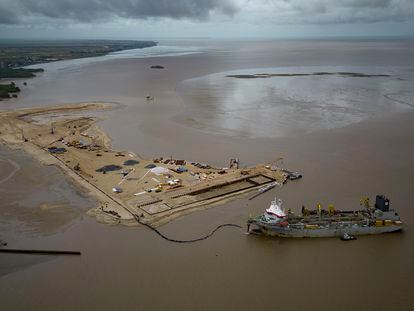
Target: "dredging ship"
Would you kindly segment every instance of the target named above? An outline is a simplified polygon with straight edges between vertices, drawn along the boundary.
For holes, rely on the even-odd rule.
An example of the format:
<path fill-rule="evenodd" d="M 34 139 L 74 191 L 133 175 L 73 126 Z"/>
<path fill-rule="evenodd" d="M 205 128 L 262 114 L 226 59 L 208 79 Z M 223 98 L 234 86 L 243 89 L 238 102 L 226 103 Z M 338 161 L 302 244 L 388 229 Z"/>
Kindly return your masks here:
<path fill-rule="evenodd" d="M 371 208 L 368 198 L 361 199 L 361 203 L 365 208 L 354 211 L 345 211 L 335 210 L 334 206 L 330 205 L 327 210 L 322 209 L 320 203 L 315 210 L 308 210 L 302 206 L 302 215 L 296 215 L 289 211 L 287 213 L 282 207 L 282 200 L 278 199 L 273 200 L 269 208 L 262 215 L 249 219 L 247 223 L 247 231 L 251 233 L 282 237 L 296 238 L 315 237 L 338 237 L 345 238 L 360 235 L 376 234 L 400 231 L 403 229 L 404 225 L 396 211 L 391 208 L 389 199 L 382 195 L 377 195 L 375 205 Z"/>

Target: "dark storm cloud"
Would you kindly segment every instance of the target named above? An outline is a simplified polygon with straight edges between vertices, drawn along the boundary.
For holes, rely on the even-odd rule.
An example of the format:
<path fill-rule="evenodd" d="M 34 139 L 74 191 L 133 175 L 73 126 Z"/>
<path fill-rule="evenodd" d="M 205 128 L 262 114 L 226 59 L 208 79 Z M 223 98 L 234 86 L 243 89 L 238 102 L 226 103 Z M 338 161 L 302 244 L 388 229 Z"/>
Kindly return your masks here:
<path fill-rule="evenodd" d="M 277 6 L 283 4 L 285 11 L 290 13 L 287 17 L 291 19 L 289 22 L 293 22 L 312 23 L 316 24 L 323 23 L 367 23 L 393 21 L 402 21 L 414 18 L 414 0 L 258 0 L 263 2 L 271 3 Z M 283 19 L 283 13 L 278 15 Z"/>
<path fill-rule="evenodd" d="M 237 11 L 237 7 L 232 0 L 0 0 L 0 24 L 21 23 L 25 23 L 25 17 L 42 17 L 56 19 L 66 19 L 83 22 L 90 22 L 107 19 L 115 17 L 143 19 L 157 17 L 166 17 L 176 19 L 186 18 L 200 20 L 206 20 L 212 12 L 219 12 L 224 14 L 231 15 Z"/>
<path fill-rule="evenodd" d="M 12 24 L 51 23 L 58 24 L 64 21 L 71 21 L 84 23 L 103 22 L 111 22 L 118 18 L 137 19 L 160 18 L 207 20 L 216 13 L 232 16 L 237 14 L 237 22 L 244 21 L 256 23 L 270 22 L 276 24 L 304 24 L 309 23 L 313 24 L 366 23 L 413 20 L 414 16 L 414 0 L 0 0 L 0 24 Z"/>
<path fill-rule="evenodd" d="M 2 2 L 0 2 L 0 24 L 13 24 L 18 23 L 19 20 L 16 14 L 16 12 L 6 7 L 4 7 L 2 6 Z"/>
<path fill-rule="evenodd" d="M 239 0 L 238 2 L 241 8 L 239 16 L 243 16 L 247 20 L 254 23 L 295 24 L 346 24 L 386 22 L 402 22 L 414 19 L 414 0 Z"/>

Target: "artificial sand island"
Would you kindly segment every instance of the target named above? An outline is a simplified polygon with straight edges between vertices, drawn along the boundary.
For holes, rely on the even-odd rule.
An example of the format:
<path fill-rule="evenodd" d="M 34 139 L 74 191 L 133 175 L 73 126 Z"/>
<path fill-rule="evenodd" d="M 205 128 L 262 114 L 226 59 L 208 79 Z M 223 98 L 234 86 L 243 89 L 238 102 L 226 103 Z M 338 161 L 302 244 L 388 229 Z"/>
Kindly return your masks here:
<path fill-rule="evenodd" d="M 150 160 L 143 158 L 133 152 L 112 150 L 110 138 L 97 125 L 98 118 L 94 116 L 86 116 L 87 112 L 109 109 L 113 109 L 113 105 L 105 103 L 81 103 L 75 104 L 7 111 L 0 111 L 0 140 L 11 148 L 22 149 L 46 165 L 56 165 L 78 185 L 85 189 L 98 200 L 99 206 L 87 212 L 101 222 L 117 224 L 133 225 L 139 222 L 155 227 L 162 225 L 176 218 L 194 211 L 215 206 L 244 195 L 253 190 L 261 189 L 272 184 L 284 184 L 288 178 L 286 171 L 274 165 L 262 164 L 247 168 L 239 168 L 238 159 L 231 159 L 228 167 L 213 167 L 209 165 L 170 157 L 161 157 Z"/>

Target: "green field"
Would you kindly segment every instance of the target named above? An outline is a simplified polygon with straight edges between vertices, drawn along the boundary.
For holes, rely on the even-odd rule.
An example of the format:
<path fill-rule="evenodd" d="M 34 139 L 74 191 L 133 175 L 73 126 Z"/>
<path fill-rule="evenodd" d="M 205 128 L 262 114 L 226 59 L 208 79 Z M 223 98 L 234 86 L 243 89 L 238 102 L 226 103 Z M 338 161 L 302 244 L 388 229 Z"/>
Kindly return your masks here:
<path fill-rule="evenodd" d="M 120 40 L 44 40 L 40 41 L 32 40 L 0 40 L 0 68 L 18 68 L 31 65 L 69 59 L 101 56 L 106 55 L 112 52 L 131 49 L 138 49 L 156 46 L 158 42 L 150 41 Z"/>
<path fill-rule="evenodd" d="M 3 78 L 28 78 L 35 77 L 35 73 L 38 72 L 43 72 L 44 70 L 40 68 L 36 69 L 13 68 L 0 68 L 0 79 Z"/>
<path fill-rule="evenodd" d="M 0 100 L 3 98 L 11 98 L 10 93 L 16 93 L 20 92 L 20 88 L 18 87 L 12 82 L 13 83 L 7 84 L 0 84 Z"/>

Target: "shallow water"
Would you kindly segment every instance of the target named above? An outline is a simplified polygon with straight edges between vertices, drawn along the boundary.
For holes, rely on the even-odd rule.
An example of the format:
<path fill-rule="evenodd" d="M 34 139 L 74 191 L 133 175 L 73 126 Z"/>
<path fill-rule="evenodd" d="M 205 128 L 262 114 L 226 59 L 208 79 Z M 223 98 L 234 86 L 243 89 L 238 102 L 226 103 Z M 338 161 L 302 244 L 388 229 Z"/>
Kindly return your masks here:
<path fill-rule="evenodd" d="M 179 89 L 184 99 L 186 106 L 184 118 L 191 121 L 191 125 L 207 132 L 217 132 L 235 136 L 264 137 L 276 137 L 296 133 L 337 128 L 364 121 L 368 119 L 406 111 L 414 108 L 414 93 L 412 87 L 414 80 L 414 72 L 407 67 L 321 67 L 306 66 L 308 67 L 293 67 L 257 68 L 239 71 L 222 72 L 184 81 Z M 335 75 L 276 77 L 264 78 L 243 78 L 229 77 L 229 75 L 268 74 L 310 74 L 316 72 L 348 72 L 389 75 L 389 77 L 347 77 Z"/>
<path fill-rule="evenodd" d="M 19 243 L 20 239 L 61 233 L 68 229 L 74 222 L 79 221 L 84 217 L 87 210 L 96 206 L 95 201 L 74 186 L 71 181 L 64 177 L 63 173 L 56 167 L 45 166 L 18 150 L 13 150 L 0 145 L 0 186 L 1 206 L 0 237 L 10 243 Z"/>
<path fill-rule="evenodd" d="M 85 214 L 87 210 L 96 206 L 95 200 L 76 188 L 63 174 L 58 168 L 44 166 L 20 151 L 10 149 L 0 145 L 0 196 L 1 200 L 0 211 L 0 239 L 8 243 L 8 247 L 15 248 L 44 248 L 41 243 L 49 237 L 59 240 L 58 237 L 65 234 L 71 226 L 85 218 Z M 52 256 L 43 256 L 0 254 L 0 276 L 26 269 L 34 265 L 52 260 Z M 58 243 L 55 247 L 62 249 L 62 245 Z"/>

